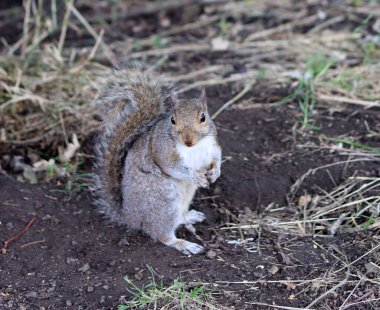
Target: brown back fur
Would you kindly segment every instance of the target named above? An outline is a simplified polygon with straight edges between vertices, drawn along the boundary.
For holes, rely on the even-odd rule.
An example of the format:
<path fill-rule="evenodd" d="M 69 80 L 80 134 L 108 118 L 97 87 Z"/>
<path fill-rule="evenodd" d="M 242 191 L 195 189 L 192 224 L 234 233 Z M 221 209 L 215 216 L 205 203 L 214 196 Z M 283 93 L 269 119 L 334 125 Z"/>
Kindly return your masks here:
<path fill-rule="evenodd" d="M 101 212 L 114 221 L 118 222 L 122 199 L 121 189 L 122 169 L 127 152 L 136 140 L 159 120 L 166 115 L 170 109 L 168 99 L 172 87 L 161 77 L 146 69 L 136 67 L 134 68 L 124 68 L 116 69 L 108 74 L 109 78 L 103 91 L 97 100 L 105 114 L 103 127 L 105 131 L 100 135 L 96 148 L 96 160 L 93 186 L 92 190 L 96 198 L 96 202 Z"/>

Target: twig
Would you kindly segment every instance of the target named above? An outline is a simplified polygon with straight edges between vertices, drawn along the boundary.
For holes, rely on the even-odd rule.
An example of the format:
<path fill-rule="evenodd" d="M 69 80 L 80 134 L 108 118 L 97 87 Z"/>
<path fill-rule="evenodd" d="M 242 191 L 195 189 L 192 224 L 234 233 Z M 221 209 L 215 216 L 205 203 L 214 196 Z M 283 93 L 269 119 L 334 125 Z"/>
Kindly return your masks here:
<path fill-rule="evenodd" d="M 172 76 L 168 76 L 166 79 L 169 81 L 176 82 L 186 80 L 190 80 L 195 78 L 201 75 L 208 73 L 216 72 L 222 70 L 226 68 L 226 66 L 216 65 L 211 65 L 213 66 L 208 66 L 208 67 L 193 71 L 182 75 Z"/>
<path fill-rule="evenodd" d="M 10 47 L 7 54 L 9 55 L 13 55 L 20 47 L 21 46 L 22 46 L 25 39 L 25 37 L 21 37 L 19 40 Z"/>
<path fill-rule="evenodd" d="M 35 22 L 35 26 L 32 43 L 32 46 L 37 46 L 40 42 L 40 35 L 42 23 L 43 5 L 43 0 L 38 0 L 37 3 L 37 8 L 35 8 L 34 16 Z"/>
<path fill-rule="evenodd" d="M 245 284 L 249 285 L 256 284 L 278 284 L 278 283 L 282 284 L 286 284 L 290 282 L 295 283 L 299 283 L 296 285 L 299 285 L 316 282 L 319 283 L 325 282 L 326 283 L 332 282 L 336 282 L 336 280 L 332 281 L 327 280 L 329 279 L 323 278 L 316 278 L 314 279 L 296 279 L 276 280 L 260 280 L 250 281 L 246 280 L 240 281 L 216 281 L 216 283 L 223 284 Z"/>
<path fill-rule="evenodd" d="M 161 38 L 168 37 L 174 35 L 176 35 L 182 32 L 187 32 L 191 30 L 193 30 L 212 23 L 220 19 L 220 16 L 211 16 L 211 17 L 197 21 L 193 23 L 190 23 L 176 27 L 174 27 L 168 30 L 157 33 L 145 39 L 138 40 L 139 45 L 143 46 L 146 45 L 150 45 L 152 44 L 152 40 L 157 37 L 157 36 Z"/>
<path fill-rule="evenodd" d="M 29 34 L 29 26 L 31 7 L 31 2 L 30 0 L 26 0 L 25 2 L 24 0 L 25 12 L 25 16 L 23 24 L 23 37 L 21 53 L 23 56 L 25 53 L 25 51 L 27 46 Z"/>
<path fill-rule="evenodd" d="M 24 101 L 29 100 L 32 102 L 35 102 L 39 104 L 41 108 L 41 110 L 45 112 L 46 110 L 45 106 L 44 104 L 48 102 L 48 100 L 37 95 L 31 94 L 25 94 L 27 95 L 15 96 L 13 98 L 7 101 L 0 106 L 0 110 L 4 111 L 6 107 L 13 104 Z"/>
<path fill-rule="evenodd" d="M 242 91 L 235 96 L 227 102 L 212 115 L 212 119 L 214 119 L 228 107 L 235 102 L 241 98 L 249 91 L 250 91 L 253 85 L 256 81 L 255 78 L 245 85 L 245 86 Z"/>
<path fill-rule="evenodd" d="M 145 51 L 132 53 L 125 58 L 129 59 L 136 58 L 141 58 L 149 56 L 159 56 L 177 53 L 181 52 L 194 51 L 198 51 L 211 50 L 211 46 L 208 44 L 204 44 L 206 43 L 200 44 L 201 43 L 195 44 L 191 43 L 189 44 L 180 44 L 176 45 L 166 48 L 156 49 Z"/>
<path fill-rule="evenodd" d="M 66 128 L 64 119 L 62 113 L 61 109 L 59 112 L 58 112 L 61 125 L 64 138 L 66 146 L 70 145 L 69 144 L 69 140 L 68 140 Z"/>
<path fill-rule="evenodd" d="M 352 104 L 363 106 L 367 109 L 375 107 L 380 107 L 380 103 L 378 100 L 374 101 L 368 101 L 359 99 L 355 99 L 339 96 L 333 96 L 321 94 L 317 94 L 317 96 L 320 100 L 329 101 Z"/>
<path fill-rule="evenodd" d="M 148 2 L 143 5 L 139 8 L 129 10 L 127 14 L 117 17 L 124 20 L 129 18 L 141 16 L 154 14 L 161 11 L 167 11 L 174 10 L 180 8 L 184 9 L 184 7 L 197 4 L 200 5 L 204 3 L 208 3 L 210 1 L 200 0 L 167 0 L 169 1 L 154 3 L 156 2 Z M 228 0 L 220 0 L 218 1 L 212 1 L 215 3 L 224 3 Z"/>
<path fill-rule="evenodd" d="M 37 46 L 44 40 L 52 33 L 52 31 L 46 32 L 45 30 L 39 37 L 35 37 L 32 44 L 28 46 L 25 50 L 25 54 L 27 54 L 31 51 L 35 49 L 36 47 Z"/>
<path fill-rule="evenodd" d="M 9 244 L 10 243 L 18 238 L 28 230 L 32 225 L 36 219 L 36 217 L 33 217 L 29 222 L 27 226 L 15 235 L 9 239 L 5 241 L 3 246 L 4 247 L 0 248 L 0 252 L 3 254 L 6 254 L 7 250 L 7 248 Z"/>
<path fill-rule="evenodd" d="M 365 7 L 356 7 L 346 6 L 348 7 L 343 7 L 344 11 L 351 13 L 362 14 L 366 15 L 367 16 L 375 16 L 380 17 L 380 12 L 376 9 L 378 8 L 373 6 Z"/>
<path fill-rule="evenodd" d="M 350 269 L 349 267 L 346 273 L 346 277 L 339 283 L 321 295 L 312 302 L 305 308 L 308 309 L 309 309 L 316 304 L 325 298 L 330 294 L 334 292 L 335 290 L 344 285 L 348 280 L 350 276 Z"/>
<path fill-rule="evenodd" d="M 323 29 L 332 25 L 340 22 L 344 20 L 345 18 L 345 16 L 344 15 L 340 15 L 335 17 L 334 17 L 324 22 L 317 25 L 307 32 L 307 34 L 312 34 L 317 32 Z"/>
<path fill-rule="evenodd" d="M 344 301 L 342 305 L 339 308 L 339 310 L 342 310 L 348 308 L 346 307 L 350 305 L 345 306 L 345 305 L 350 298 L 353 294 L 357 288 L 361 283 L 361 280 L 358 281 L 358 282 L 347 297 Z"/>
<path fill-rule="evenodd" d="M 285 254 L 280 244 L 279 240 L 277 240 L 275 244 L 275 248 L 280 255 L 284 264 L 289 265 L 291 265 L 291 260 L 289 256 Z"/>
<path fill-rule="evenodd" d="M 312 241 L 314 245 L 315 245 L 324 251 L 329 255 L 333 256 L 336 260 L 340 261 L 343 265 L 346 265 L 346 262 L 344 261 L 339 257 L 332 252 L 334 251 L 329 251 L 327 250 L 318 243 L 316 241 Z M 338 253 L 342 255 L 343 254 L 339 251 Z M 336 248 L 335 251 L 337 251 Z"/>
<path fill-rule="evenodd" d="M 38 240 L 28 243 L 24 244 L 20 246 L 22 248 L 27 247 L 31 245 L 42 243 L 46 242 L 45 241 L 45 239 L 41 239 L 43 240 Z"/>
<path fill-rule="evenodd" d="M 74 5 L 72 8 L 72 12 L 76 17 L 83 25 L 86 29 L 93 37 L 97 42 L 99 40 L 99 36 L 93 28 L 82 15 L 76 8 Z M 108 60 L 113 64 L 117 63 L 116 62 L 116 58 L 114 54 L 102 40 L 100 40 L 101 44 L 102 47 Z"/>
<path fill-rule="evenodd" d="M 76 67 L 70 69 L 70 73 L 72 74 L 76 74 L 80 72 L 94 57 L 98 49 L 100 44 L 101 44 L 104 33 L 104 31 L 102 28 L 101 30 L 95 44 L 86 60 Z"/>
<path fill-rule="evenodd" d="M 336 232 L 343 222 L 346 217 L 349 213 L 347 212 L 343 212 L 345 213 L 340 214 L 338 218 L 331 226 L 330 231 L 330 235 L 335 235 L 336 233 Z"/>
<path fill-rule="evenodd" d="M 350 163 L 364 161 L 376 161 L 379 159 L 363 158 L 359 158 L 355 159 L 352 159 L 352 160 L 336 162 L 324 165 L 316 168 L 310 169 L 304 174 L 296 180 L 290 189 L 290 194 L 292 194 L 292 199 L 294 199 L 296 193 L 299 188 L 303 182 L 308 176 L 313 175 L 319 170 L 338 165 L 344 164 L 348 162 Z"/>
<path fill-rule="evenodd" d="M 221 78 L 219 79 L 215 78 L 196 82 L 189 85 L 183 88 L 178 90 L 178 93 L 182 93 L 197 87 L 203 86 L 220 85 L 243 80 L 254 78 L 256 75 L 256 73 L 252 71 L 250 71 L 243 73 L 235 74 L 227 78 Z"/>
<path fill-rule="evenodd" d="M 348 309 L 349 307 L 363 303 L 367 303 L 369 302 L 376 301 L 380 300 L 380 298 L 372 298 L 374 299 L 363 300 L 351 303 L 346 305 L 342 310 Z M 371 295 L 367 293 L 360 298 L 361 299 L 363 298 L 363 296 L 365 297 L 369 295 Z M 368 292 L 372 294 L 374 293 L 372 292 Z"/>
<path fill-rule="evenodd" d="M 282 32 L 286 30 L 290 29 L 297 25 L 306 24 L 311 23 L 318 19 L 318 15 L 311 15 L 313 16 L 308 16 L 301 19 L 292 20 L 292 21 L 263 31 L 254 33 L 247 37 L 245 41 L 245 42 L 250 41 L 252 41 L 259 38 L 266 37 L 267 37 L 278 32 Z"/>
<path fill-rule="evenodd" d="M 65 39 L 67 30 L 69 16 L 70 16 L 73 6 L 73 1 L 71 1 L 67 3 L 67 6 L 65 14 L 63 19 L 61 32 L 58 45 L 58 50 L 60 55 L 61 55 Z"/>
<path fill-rule="evenodd" d="M 57 7 L 56 0 L 52 0 L 51 2 L 51 6 L 52 22 L 52 27 L 54 30 L 57 29 L 58 25 L 57 18 Z"/>
<path fill-rule="evenodd" d="M 248 304 L 262 306 L 270 307 L 278 309 L 289 310 L 304 310 L 309 308 L 305 308 L 291 307 L 287 306 L 273 305 L 265 303 L 257 302 L 246 302 L 246 304 Z"/>
<path fill-rule="evenodd" d="M 343 270 L 344 269 L 349 267 L 363 258 L 369 254 L 376 250 L 380 247 L 380 244 L 379 244 L 373 248 L 369 251 L 364 254 L 352 262 L 343 267 L 333 273 L 337 273 Z"/>

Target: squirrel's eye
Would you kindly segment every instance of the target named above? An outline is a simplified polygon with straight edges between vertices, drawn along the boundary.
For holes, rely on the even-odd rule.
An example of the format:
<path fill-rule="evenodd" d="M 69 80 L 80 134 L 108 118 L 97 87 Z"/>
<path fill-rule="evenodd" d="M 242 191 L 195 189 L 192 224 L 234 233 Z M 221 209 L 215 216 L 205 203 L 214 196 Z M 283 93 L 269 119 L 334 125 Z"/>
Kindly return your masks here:
<path fill-rule="evenodd" d="M 171 123 L 174 125 L 176 123 L 173 116 L 171 118 Z"/>
<path fill-rule="evenodd" d="M 205 122 L 205 118 L 206 120 L 205 115 L 203 112 L 201 115 L 200 122 Z"/>

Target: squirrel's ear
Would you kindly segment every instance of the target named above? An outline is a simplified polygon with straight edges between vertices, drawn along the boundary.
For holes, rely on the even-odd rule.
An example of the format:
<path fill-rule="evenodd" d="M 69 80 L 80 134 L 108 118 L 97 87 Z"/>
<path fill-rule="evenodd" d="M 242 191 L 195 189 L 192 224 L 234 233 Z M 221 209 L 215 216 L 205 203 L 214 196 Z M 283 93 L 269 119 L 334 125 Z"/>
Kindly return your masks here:
<path fill-rule="evenodd" d="M 174 109 L 178 102 L 178 98 L 176 93 L 172 91 L 170 93 L 170 100 L 171 108 Z"/>
<path fill-rule="evenodd" d="M 201 103 L 203 108 L 205 109 L 207 108 L 207 104 L 206 91 L 204 87 L 202 87 L 201 92 L 201 96 L 200 94 L 199 100 Z"/>

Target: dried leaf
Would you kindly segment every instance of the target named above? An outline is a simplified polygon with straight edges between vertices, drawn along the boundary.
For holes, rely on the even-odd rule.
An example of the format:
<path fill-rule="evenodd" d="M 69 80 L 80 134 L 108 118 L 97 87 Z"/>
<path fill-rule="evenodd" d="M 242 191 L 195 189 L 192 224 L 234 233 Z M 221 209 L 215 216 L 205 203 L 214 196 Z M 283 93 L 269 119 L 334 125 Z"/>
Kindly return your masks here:
<path fill-rule="evenodd" d="M 308 205 L 308 203 L 312 201 L 312 199 L 311 195 L 307 194 L 300 196 L 298 201 L 298 205 L 302 207 L 304 207 Z"/>
<path fill-rule="evenodd" d="M 28 180 L 30 184 L 36 184 L 37 182 L 37 177 L 35 171 L 33 171 L 33 168 L 27 165 L 24 166 L 23 177 L 27 180 Z"/>
<path fill-rule="evenodd" d="M 276 274 L 279 270 L 279 268 L 275 265 L 273 265 L 269 270 L 272 275 Z"/>
<path fill-rule="evenodd" d="M 292 282 L 286 282 L 287 287 L 292 290 L 294 290 L 296 288 L 296 284 Z"/>
<path fill-rule="evenodd" d="M 36 172 L 43 171 L 41 172 L 46 171 L 55 166 L 55 162 L 54 159 L 50 159 L 49 161 L 45 160 L 40 160 L 33 164 L 33 170 Z"/>
<path fill-rule="evenodd" d="M 224 51 L 228 49 L 230 42 L 220 37 L 218 37 L 213 39 L 212 39 L 211 43 L 212 47 L 212 50 L 217 51 Z"/>
<path fill-rule="evenodd" d="M 69 143 L 67 147 L 64 151 L 60 150 L 59 151 L 59 159 L 61 163 L 65 163 L 71 160 L 71 158 L 75 155 L 76 151 L 80 148 L 80 144 L 78 140 L 78 138 L 76 134 L 73 134 L 72 141 L 72 143 Z"/>

